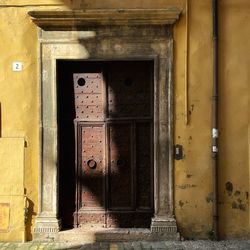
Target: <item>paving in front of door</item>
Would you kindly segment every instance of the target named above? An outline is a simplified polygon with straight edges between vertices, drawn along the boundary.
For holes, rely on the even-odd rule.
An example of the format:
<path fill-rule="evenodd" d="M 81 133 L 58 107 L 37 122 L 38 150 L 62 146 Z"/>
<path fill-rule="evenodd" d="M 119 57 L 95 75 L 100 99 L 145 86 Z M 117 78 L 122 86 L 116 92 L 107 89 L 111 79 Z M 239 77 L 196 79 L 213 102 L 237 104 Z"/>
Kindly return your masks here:
<path fill-rule="evenodd" d="M 212 241 L 200 240 L 198 241 L 172 241 L 150 242 L 143 241 L 121 242 L 101 242 L 89 244 L 84 244 L 74 243 L 76 244 L 68 243 L 58 243 L 54 242 L 52 243 L 38 242 L 16 243 L 6 243 L 0 242 L 0 249 L 4 249 L 37 250 L 55 249 L 62 250 L 66 249 L 97 250 L 167 250 L 191 250 L 195 249 L 200 250 L 209 250 L 213 249 L 230 250 L 236 249 L 239 250 L 250 250 L 250 240 L 242 240 L 220 241 Z"/>

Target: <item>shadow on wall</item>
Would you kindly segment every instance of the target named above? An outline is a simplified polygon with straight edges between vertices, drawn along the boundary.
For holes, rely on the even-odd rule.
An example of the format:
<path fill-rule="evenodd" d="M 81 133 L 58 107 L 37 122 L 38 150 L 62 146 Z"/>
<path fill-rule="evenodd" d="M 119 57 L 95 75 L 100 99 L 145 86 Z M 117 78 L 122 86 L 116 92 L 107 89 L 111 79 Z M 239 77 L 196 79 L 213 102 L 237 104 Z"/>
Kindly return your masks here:
<path fill-rule="evenodd" d="M 28 206 L 27 217 L 25 217 L 26 233 L 26 239 L 31 241 L 33 232 L 31 230 L 33 225 L 32 224 L 32 216 L 36 216 L 38 214 L 34 212 L 34 205 L 33 201 L 28 198 L 27 199 Z"/>
<path fill-rule="evenodd" d="M 180 0 L 179 1 L 173 0 L 164 1 L 160 0 L 149 1 L 145 1 L 137 0 L 139 1 L 133 0 L 135 1 L 127 0 L 120 1 L 106 0 L 101 1 L 85 0 L 61 0 L 61 2 L 67 6 L 72 9 L 84 9 L 88 8 L 90 9 L 101 8 L 105 9 L 108 8 L 113 9 L 118 8 L 116 9 L 129 8 L 137 8 L 141 9 L 148 8 L 166 8 L 170 6 L 177 6 L 181 7 L 185 4 L 185 0 L 182 1 Z"/>

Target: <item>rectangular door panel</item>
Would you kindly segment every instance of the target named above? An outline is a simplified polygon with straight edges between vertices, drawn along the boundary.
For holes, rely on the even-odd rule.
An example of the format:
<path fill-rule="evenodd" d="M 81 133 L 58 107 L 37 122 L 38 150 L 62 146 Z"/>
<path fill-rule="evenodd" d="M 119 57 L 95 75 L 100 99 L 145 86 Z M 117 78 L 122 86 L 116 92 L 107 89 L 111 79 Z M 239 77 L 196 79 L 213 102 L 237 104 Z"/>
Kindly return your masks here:
<path fill-rule="evenodd" d="M 139 73 L 137 68 L 132 66 L 120 69 L 118 65 L 112 68 L 112 72 L 109 73 L 108 82 L 109 80 L 108 91 L 108 116 L 109 118 L 144 117 L 149 117 L 152 115 L 151 102 L 152 93 L 151 86 L 151 72 L 148 70 L 142 67 L 143 74 Z"/>
<path fill-rule="evenodd" d="M 89 211 L 87 212 L 80 212 L 78 215 L 78 222 L 81 228 L 85 229 L 94 228 L 102 228 L 106 227 L 106 218 L 105 211 Z"/>
<path fill-rule="evenodd" d="M 105 209 L 105 157 L 104 159 L 105 151 L 105 129 L 104 124 L 89 124 L 83 123 L 80 130 L 81 136 L 81 163 L 80 161 L 82 173 L 80 177 L 79 184 L 81 188 L 81 206 L 80 204 L 82 210 L 101 210 Z"/>
<path fill-rule="evenodd" d="M 134 227 L 134 223 L 135 215 L 133 211 L 113 211 L 107 213 L 107 218 L 106 225 L 107 223 L 107 228 L 127 228 Z"/>
<path fill-rule="evenodd" d="M 135 212 L 134 215 L 133 227 L 138 228 L 149 228 L 151 223 L 151 218 L 152 218 L 154 213 L 152 212 L 154 211 L 142 211 L 138 212 Z"/>
<path fill-rule="evenodd" d="M 153 217 L 153 212 L 151 211 L 135 212 L 137 211 L 110 211 L 105 215 L 107 216 L 106 223 L 107 227 L 110 228 L 148 228 L 150 227 L 151 219 L 152 215 Z"/>
<path fill-rule="evenodd" d="M 76 119 L 82 119 L 92 121 L 99 120 L 103 120 L 104 116 L 104 91 L 105 88 L 103 74 L 101 73 L 73 73 L 74 83 L 75 103 Z"/>
<path fill-rule="evenodd" d="M 153 203 L 152 197 L 153 195 L 152 191 L 153 187 L 152 179 L 153 173 L 152 153 L 153 153 L 152 147 L 151 136 L 152 135 L 151 122 L 137 122 L 136 125 L 136 175 L 137 205 L 137 209 L 148 210 L 152 209 Z"/>
<path fill-rule="evenodd" d="M 109 175 L 108 179 L 109 187 L 109 201 L 108 210 L 129 210 L 133 208 L 133 169 L 132 146 L 132 127 L 131 123 L 114 123 L 108 124 L 109 146 Z"/>

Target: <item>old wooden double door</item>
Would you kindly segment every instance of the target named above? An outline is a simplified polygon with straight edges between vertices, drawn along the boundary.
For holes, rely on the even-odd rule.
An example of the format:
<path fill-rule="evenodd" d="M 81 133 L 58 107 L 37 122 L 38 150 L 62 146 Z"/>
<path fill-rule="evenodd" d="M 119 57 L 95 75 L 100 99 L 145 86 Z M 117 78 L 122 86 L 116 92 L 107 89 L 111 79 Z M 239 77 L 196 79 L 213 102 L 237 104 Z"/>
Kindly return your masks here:
<path fill-rule="evenodd" d="M 74 83 L 75 109 L 76 114 L 75 125 L 77 149 L 77 175 L 76 208 L 74 215 L 74 225 L 80 227 L 104 227 L 113 228 L 149 227 L 153 211 L 153 95 L 152 72 L 152 62 L 139 61 L 135 62 L 108 62 L 102 70 L 93 70 L 89 73 L 84 70 L 73 74 Z"/>

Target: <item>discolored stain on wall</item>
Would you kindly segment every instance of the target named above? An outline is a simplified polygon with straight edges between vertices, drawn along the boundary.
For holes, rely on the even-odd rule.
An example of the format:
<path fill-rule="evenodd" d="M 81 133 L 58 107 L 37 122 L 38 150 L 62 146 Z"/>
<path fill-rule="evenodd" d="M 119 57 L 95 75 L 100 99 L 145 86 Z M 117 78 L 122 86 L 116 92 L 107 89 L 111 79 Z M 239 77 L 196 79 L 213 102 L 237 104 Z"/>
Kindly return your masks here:
<path fill-rule="evenodd" d="M 233 192 L 233 184 L 232 183 L 228 181 L 225 185 L 226 190 L 229 196 L 230 195 L 231 196 Z"/>
<path fill-rule="evenodd" d="M 182 208 L 183 207 L 185 203 L 181 200 L 179 202 L 179 206 Z"/>
<path fill-rule="evenodd" d="M 233 209 L 237 209 L 242 211 L 246 211 L 247 209 L 248 192 L 247 191 L 245 192 L 239 190 L 235 190 L 234 192 L 234 188 L 232 183 L 228 181 L 225 185 L 225 191 L 228 195 L 231 200 L 231 208 Z"/>
<path fill-rule="evenodd" d="M 237 201 L 233 201 L 232 204 L 232 209 L 238 209 L 244 211 L 246 211 L 246 204 L 244 204 L 243 205 L 242 200 L 238 199 Z"/>
<path fill-rule="evenodd" d="M 194 110 L 194 105 L 193 103 L 190 107 L 189 112 L 188 110 L 189 115 L 192 115 L 192 113 Z"/>
<path fill-rule="evenodd" d="M 178 188 L 183 189 L 192 188 L 197 187 L 197 185 L 191 184 L 183 184 L 181 185 L 177 185 Z"/>
<path fill-rule="evenodd" d="M 209 193 L 207 197 L 206 198 L 207 203 L 213 202 L 213 193 Z"/>
<path fill-rule="evenodd" d="M 240 196 L 241 192 L 237 190 L 236 190 L 234 194 L 234 196 Z"/>
<path fill-rule="evenodd" d="M 245 195 L 247 200 L 249 198 L 249 194 L 246 190 Z"/>
<path fill-rule="evenodd" d="M 188 144 L 191 144 L 193 138 L 191 137 L 193 136 L 189 136 L 188 140 Z"/>
<path fill-rule="evenodd" d="M 10 208 L 10 204 L 8 203 L 0 203 L 0 232 L 7 232 L 9 227 L 9 218 Z"/>

